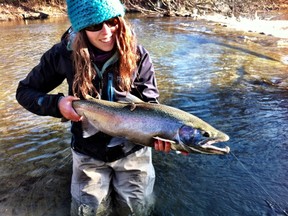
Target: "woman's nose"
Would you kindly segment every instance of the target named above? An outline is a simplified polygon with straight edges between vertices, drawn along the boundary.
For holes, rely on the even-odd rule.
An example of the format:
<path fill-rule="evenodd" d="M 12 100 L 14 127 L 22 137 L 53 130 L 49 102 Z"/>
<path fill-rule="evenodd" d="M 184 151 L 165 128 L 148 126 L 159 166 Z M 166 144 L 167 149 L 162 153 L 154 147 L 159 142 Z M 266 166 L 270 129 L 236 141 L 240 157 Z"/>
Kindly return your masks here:
<path fill-rule="evenodd" d="M 109 32 L 107 33 L 111 32 L 111 29 L 104 21 L 103 26 L 101 30 L 101 31 L 105 32 Z"/>

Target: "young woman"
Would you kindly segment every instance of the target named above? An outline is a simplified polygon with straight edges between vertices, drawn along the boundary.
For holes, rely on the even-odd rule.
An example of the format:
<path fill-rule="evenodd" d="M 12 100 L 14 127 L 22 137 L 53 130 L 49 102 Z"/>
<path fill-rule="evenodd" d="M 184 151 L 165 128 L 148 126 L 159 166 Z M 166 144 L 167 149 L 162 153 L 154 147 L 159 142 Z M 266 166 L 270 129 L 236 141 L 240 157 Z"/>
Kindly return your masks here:
<path fill-rule="evenodd" d="M 55 45 L 43 55 L 40 62 L 19 84 L 16 95 L 18 102 L 26 109 L 38 115 L 47 115 L 59 118 L 63 117 L 72 121 L 72 139 L 71 144 L 73 160 L 73 171 L 71 187 L 72 202 L 71 215 L 95 215 L 103 212 L 107 215 L 112 214 L 126 215 L 130 214 L 141 215 L 147 215 L 152 194 L 155 177 L 150 148 L 130 143 L 126 140 L 110 136 L 101 132 L 97 133 L 90 138 L 82 138 L 81 118 L 72 107 L 72 101 L 86 98 L 90 96 L 104 100 L 114 101 L 118 94 L 125 94 L 129 92 L 147 102 L 157 103 L 158 93 L 153 65 L 147 51 L 142 46 L 137 45 L 135 35 L 129 25 L 124 18 L 124 8 L 119 0 L 67 0 L 68 13 L 72 26 L 63 36 L 61 42 Z M 54 95 L 48 93 L 62 83 L 66 78 L 69 88 L 69 95 L 65 96 L 61 93 Z M 156 140 L 154 144 L 156 150 L 169 151 L 171 145 Z M 112 141 L 114 147 L 107 147 Z"/>

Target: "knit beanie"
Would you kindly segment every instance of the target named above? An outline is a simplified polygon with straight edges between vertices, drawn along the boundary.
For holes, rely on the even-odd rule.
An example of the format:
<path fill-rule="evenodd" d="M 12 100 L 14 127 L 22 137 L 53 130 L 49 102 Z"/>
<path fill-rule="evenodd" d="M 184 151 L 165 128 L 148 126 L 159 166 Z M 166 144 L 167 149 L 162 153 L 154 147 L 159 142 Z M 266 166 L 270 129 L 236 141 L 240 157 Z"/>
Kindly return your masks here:
<path fill-rule="evenodd" d="M 77 32 L 91 25 L 98 24 L 117 16 L 124 16 L 125 13 L 123 4 L 118 0 L 67 0 L 67 5 L 68 15 L 73 28 L 75 32 Z"/>

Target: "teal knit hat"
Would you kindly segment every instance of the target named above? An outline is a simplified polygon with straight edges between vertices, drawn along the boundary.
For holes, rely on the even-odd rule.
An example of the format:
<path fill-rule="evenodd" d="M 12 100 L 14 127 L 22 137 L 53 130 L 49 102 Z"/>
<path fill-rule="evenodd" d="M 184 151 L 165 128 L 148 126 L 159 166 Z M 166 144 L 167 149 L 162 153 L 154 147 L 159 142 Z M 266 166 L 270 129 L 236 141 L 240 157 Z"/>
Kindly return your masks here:
<path fill-rule="evenodd" d="M 104 21 L 112 18 L 118 16 L 124 16 L 125 13 L 123 4 L 118 0 L 67 0 L 67 4 L 68 14 L 70 21 L 75 32 L 77 32 L 89 26 L 94 24 L 98 24 Z"/>

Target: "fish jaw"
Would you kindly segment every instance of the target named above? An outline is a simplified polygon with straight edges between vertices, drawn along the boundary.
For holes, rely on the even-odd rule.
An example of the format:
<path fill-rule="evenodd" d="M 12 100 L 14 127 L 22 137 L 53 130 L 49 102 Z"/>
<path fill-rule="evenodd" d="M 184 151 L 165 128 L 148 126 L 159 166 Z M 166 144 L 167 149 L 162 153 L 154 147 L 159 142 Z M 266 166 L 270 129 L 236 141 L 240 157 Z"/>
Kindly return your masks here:
<path fill-rule="evenodd" d="M 218 147 L 213 144 L 220 142 L 225 142 L 229 140 L 229 136 L 219 131 L 218 132 L 211 135 L 207 132 L 204 131 L 200 129 L 196 129 L 192 127 L 184 125 L 177 131 L 177 133 L 175 139 L 180 147 L 181 148 L 185 151 L 189 153 L 215 154 L 227 154 L 230 152 L 230 148 L 228 146 L 221 148 L 223 147 Z"/>
<path fill-rule="evenodd" d="M 201 148 L 202 152 L 201 150 L 202 154 L 204 152 L 207 154 L 228 154 L 230 151 L 230 147 L 226 146 L 227 147 L 222 148 L 212 145 L 202 145 Z"/>
<path fill-rule="evenodd" d="M 230 152 L 230 147 L 227 146 L 223 147 L 218 147 L 214 145 L 212 145 L 221 141 L 215 140 L 209 140 L 208 142 L 203 144 L 192 144 L 194 145 L 181 143 L 177 144 L 180 145 L 183 150 L 189 153 L 193 153 L 210 154 L 216 154 L 220 155 L 227 154 Z"/>
<path fill-rule="evenodd" d="M 227 147 L 218 147 L 212 144 L 214 144 L 220 142 L 220 140 L 214 139 L 213 140 L 209 140 L 209 141 L 203 144 L 199 143 L 200 144 L 194 147 L 195 148 L 191 147 L 191 149 L 195 150 L 196 149 L 200 151 L 200 153 L 209 154 L 228 154 L 230 151 L 230 147 L 226 146 Z M 227 141 L 229 140 L 224 140 Z"/>

